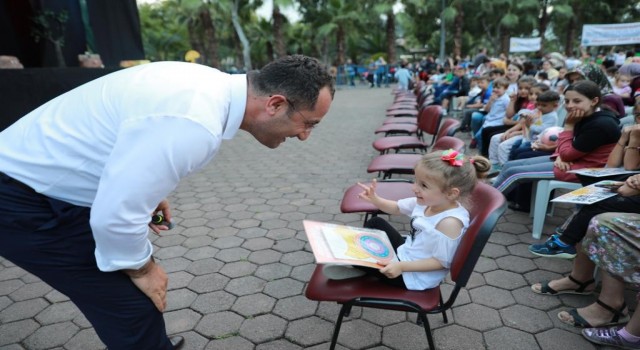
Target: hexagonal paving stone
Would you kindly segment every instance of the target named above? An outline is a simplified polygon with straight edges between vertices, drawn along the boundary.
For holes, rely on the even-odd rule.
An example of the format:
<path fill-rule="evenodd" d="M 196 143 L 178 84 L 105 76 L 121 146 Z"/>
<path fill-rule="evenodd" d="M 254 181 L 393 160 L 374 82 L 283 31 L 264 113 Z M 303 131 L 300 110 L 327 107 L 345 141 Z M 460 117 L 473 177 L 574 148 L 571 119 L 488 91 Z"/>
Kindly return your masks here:
<path fill-rule="evenodd" d="M 531 333 L 537 333 L 553 327 L 553 324 L 546 313 L 546 312 L 525 306 L 521 305 L 514 305 L 499 311 L 505 325 L 514 328 Z"/>
<path fill-rule="evenodd" d="M 211 338 L 220 338 L 238 334 L 241 325 L 244 321 L 244 318 L 234 312 L 225 311 L 206 315 L 202 318 L 195 328 L 195 330 L 204 335 Z"/>
<path fill-rule="evenodd" d="M 198 236 L 194 237 L 191 237 L 185 240 L 182 244 L 184 246 L 188 248 L 194 248 L 203 247 L 211 245 L 214 241 L 212 237 L 206 236 Z"/>
<path fill-rule="evenodd" d="M 456 324 L 473 329 L 473 330 L 484 331 L 500 327 L 502 324 L 500 317 L 497 311 L 493 309 L 481 305 L 473 304 L 469 304 L 453 308 L 453 313 Z"/>
<path fill-rule="evenodd" d="M 197 294 L 185 288 L 180 289 L 170 290 L 167 294 L 167 311 L 170 311 L 189 307 L 197 298 Z"/>
<path fill-rule="evenodd" d="M 435 345 L 436 349 L 485 349 L 482 333 L 455 324 L 447 326 L 437 329 L 433 331 Z"/>
<path fill-rule="evenodd" d="M 513 272 L 501 270 L 496 270 L 484 274 L 485 279 L 487 283 L 496 287 L 511 290 L 519 288 L 528 284 L 521 275 Z"/>
<path fill-rule="evenodd" d="M 31 318 L 33 317 L 49 306 L 49 304 L 45 299 L 41 298 L 37 298 L 18 302 L 16 302 L 6 308 L 0 312 L 0 324 Z"/>
<path fill-rule="evenodd" d="M 481 256 L 478 260 L 474 268 L 474 271 L 481 273 L 492 271 L 498 269 L 497 263 L 496 263 L 494 259 L 489 258 Z"/>
<path fill-rule="evenodd" d="M 285 253 L 291 252 L 295 252 L 301 250 L 305 245 L 307 243 L 298 239 L 293 238 L 287 239 L 277 241 L 275 245 L 271 249 Z"/>
<path fill-rule="evenodd" d="M 536 269 L 536 265 L 530 259 L 514 256 L 507 256 L 496 259 L 496 262 L 501 269 L 514 272 L 520 274 L 528 272 Z"/>
<path fill-rule="evenodd" d="M 300 282 L 290 278 L 285 278 L 277 280 L 268 282 L 265 286 L 263 292 L 268 295 L 272 296 L 278 299 L 300 294 L 303 290 L 304 284 Z"/>
<path fill-rule="evenodd" d="M 0 323 L 0 334 L 2 334 L 2 337 L 0 337 L 0 347 L 8 344 L 16 343 L 21 341 L 30 335 L 40 327 L 38 323 L 31 319 L 26 319 L 21 321 L 6 323 Z"/>
<path fill-rule="evenodd" d="M 239 261 L 244 260 L 248 257 L 251 252 L 247 249 L 236 247 L 238 248 L 229 248 L 221 250 L 215 256 L 216 259 L 226 263 Z"/>
<path fill-rule="evenodd" d="M 499 257 L 508 255 L 509 253 L 505 247 L 504 246 L 492 243 L 487 243 L 481 254 L 481 256 L 487 257 L 490 258 L 494 258 L 494 259 Z"/>
<path fill-rule="evenodd" d="M 300 251 L 293 252 L 287 253 L 281 258 L 281 262 L 287 264 L 291 266 L 298 266 L 311 263 L 315 261 L 313 254 L 309 252 Z M 274 249 L 278 249 L 274 245 Z"/>
<path fill-rule="evenodd" d="M 259 227 L 249 227 L 247 228 L 241 229 L 236 235 L 236 236 L 241 237 L 247 239 L 262 237 L 264 237 L 267 231 L 265 228 Z"/>
<path fill-rule="evenodd" d="M 237 247 L 240 247 L 244 241 L 245 240 L 241 238 L 236 236 L 230 236 L 228 237 L 216 238 L 212 245 L 213 246 L 220 249 L 225 249 Z"/>
<path fill-rule="evenodd" d="M 183 288 L 189 285 L 189 284 L 194 277 L 192 274 L 183 271 L 179 271 L 168 274 L 169 281 L 168 286 L 168 290 Z"/>
<path fill-rule="evenodd" d="M 280 263 L 273 263 L 259 266 L 255 272 L 254 275 L 267 281 L 271 281 L 277 279 L 289 276 L 292 270 L 292 267 L 288 265 Z"/>
<path fill-rule="evenodd" d="M 277 301 L 273 298 L 261 293 L 257 293 L 240 297 L 237 299 L 231 309 L 233 311 L 243 316 L 248 318 L 257 315 L 268 313 L 272 310 L 276 302 Z"/>
<path fill-rule="evenodd" d="M 63 322 L 40 327 L 32 334 L 24 340 L 24 343 L 28 349 L 34 350 L 56 348 L 54 347 L 62 346 L 78 332 L 79 328 L 71 322 Z"/>
<path fill-rule="evenodd" d="M 191 306 L 192 309 L 199 312 L 203 314 L 208 314 L 225 310 L 229 310 L 235 302 L 237 297 L 229 293 L 222 291 L 218 291 L 210 293 L 202 294 L 198 296 Z"/>
<path fill-rule="evenodd" d="M 376 325 L 382 326 L 386 326 L 406 321 L 407 319 L 407 314 L 406 312 L 391 310 L 386 310 L 370 308 L 363 308 L 362 313 L 362 319 L 370 322 Z"/>
<path fill-rule="evenodd" d="M 247 261 L 239 261 L 237 262 L 229 263 L 225 265 L 220 269 L 220 273 L 229 277 L 234 278 L 250 275 L 257 269 L 256 265 Z"/>
<path fill-rule="evenodd" d="M 15 301 L 19 301 L 41 297 L 43 297 L 51 291 L 53 290 L 49 285 L 43 282 L 39 281 L 38 282 L 26 284 L 23 285 L 19 288 L 9 294 L 10 298 Z"/>
<path fill-rule="evenodd" d="M 256 251 L 268 249 L 272 247 L 274 243 L 275 242 L 271 239 L 263 237 L 259 237 L 255 238 L 247 239 L 242 245 L 242 247 L 251 251 Z"/>
<path fill-rule="evenodd" d="M 245 321 L 240 328 L 240 335 L 250 340 L 254 343 L 260 343 L 274 340 L 278 338 L 282 337 L 287 327 L 287 322 L 284 320 L 274 315 L 266 314 L 268 315 L 262 315 Z"/>
<path fill-rule="evenodd" d="M 487 345 L 487 350 L 517 349 L 520 350 L 537 350 L 539 347 L 533 335 L 522 331 L 507 327 L 503 327 L 489 331 L 484 334 Z"/>
<path fill-rule="evenodd" d="M 25 286 L 25 283 L 19 279 L 13 279 L 9 280 L 1 281 L 0 286 L 0 296 L 9 295 L 17 290 L 18 290 L 24 286 Z"/>
<path fill-rule="evenodd" d="M 192 248 L 188 250 L 184 256 L 186 258 L 193 261 L 197 260 L 213 258 L 220 250 L 210 246 L 206 246 L 204 247 Z"/>
<path fill-rule="evenodd" d="M 558 259 L 542 258 L 543 257 L 532 260 L 540 269 L 549 271 L 561 274 L 568 274 L 572 270 L 573 264 L 573 260 L 562 259 Z"/>
<path fill-rule="evenodd" d="M 238 296 L 246 295 L 254 293 L 258 293 L 262 291 L 267 282 L 259 278 L 252 276 L 243 276 L 245 277 L 236 278 L 230 281 L 224 289 L 228 292 Z"/>
<path fill-rule="evenodd" d="M 166 312 L 163 314 L 167 330 L 167 334 L 174 334 L 188 331 L 193 329 L 195 325 L 199 322 L 202 317 L 200 314 L 190 309 L 182 309 L 180 310 Z"/>
<path fill-rule="evenodd" d="M 281 258 L 283 254 L 274 250 L 270 249 L 264 249 L 266 250 L 255 251 L 250 254 L 248 258 L 249 261 L 256 264 L 261 265 L 267 264 L 274 263 L 278 262 Z"/>
<path fill-rule="evenodd" d="M 521 257 L 529 259 L 535 258 L 535 257 L 528 249 L 529 245 L 527 244 L 515 244 L 513 245 L 507 247 L 507 248 L 510 254 Z"/>
<path fill-rule="evenodd" d="M 257 345 L 255 350 L 302 350 L 303 348 L 289 341 L 282 339 L 278 339 L 278 340 L 267 342 Z"/>
<path fill-rule="evenodd" d="M 72 337 L 68 342 L 64 344 L 64 349 L 73 350 L 100 349 L 106 349 L 106 347 L 99 338 L 93 328 L 81 330 Z"/>
<path fill-rule="evenodd" d="M 469 291 L 471 298 L 473 302 L 493 308 L 498 309 L 517 303 L 509 291 L 492 286 L 482 286 L 477 288 L 476 288 Z"/>
<path fill-rule="evenodd" d="M 215 339 L 208 343 L 204 350 L 254 350 L 255 345 L 248 340 L 242 337 L 233 334 L 229 334 L 231 335 L 222 336 Z"/>
<path fill-rule="evenodd" d="M 331 339 L 331 335 L 333 330 L 334 324 L 315 316 L 311 316 L 290 322 L 285 333 L 285 338 L 292 340 L 306 348 L 313 345 L 328 341 Z"/>
<path fill-rule="evenodd" d="M 198 260 L 191 263 L 188 266 L 185 270 L 190 273 L 196 276 L 203 275 L 207 275 L 213 273 L 218 272 L 225 266 L 223 262 L 215 259 L 201 259 L 203 260 Z"/>
<path fill-rule="evenodd" d="M 382 344 L 393 349 L 414 350 L 422 350 L 428 348 L 428 342 L 426 337 L 424 328 L 412 322 L 404 322 L 386 327 L 382 330 Z"/>
<path fill-rule="evenodd" d="M 359 349 L 368 348 L 381 343 L 382 333 L 382 327 L 376 325 L 361 319 L 356 319 L 343 322 L 338 339 L 338 343 L 350 349 Z"/>
<path fill-rule="evenodd" d="M 71 321 L 81 313 L 72 301 L 65 301 L 67 302 L 56 303 L 49 306 L 37 315 L 36 314 L 35 318 L 38 322 L 45 325 L 50 324 L 62 322 Z"/>
<path fill-rule="evenodd" d="M 559 329 L 552 329 L 535 335 L 541 350 L 555 350 L 559 349 L 568 350 L 594 350 L 597 348 L 581 335 L 572 333 Z"/>
<path fill-rule="evenodd" d="M 277 315 L 289 321 L 313 315 L 318 307 L 318 302 L 310 300 L 300 294 L 295 296 L 286 298 L 278 299 L 272 312 Z"/>
<path fill-rule="evenodd" d="M 214 291 L 221 290 L 225 287 L 230 280 L 230 278 L 217 273 L 212 274 L 204 275 L 194 277 L 187 287 L 197 293 L 205 293 Z"/>
<path fill-rule="evenodd" d="M 275 229 L 269 230 L 265 237 L 278 241 L 292 238 L 296 235 L 296 231 L 286 228 L 278 228 L 280 229 Z"/>
<path fill-rule="evenodd" d="M 518 304 L 531 307 L 537 309 L 541 310 L 546 311 L 559 307 L 561 303 L 560 299 L 555 297 L 545 295 L 537 294 L 532 291 L 530 286 L 526 286 L 513 291 L 512 290 L 512 294 Z"/>
<path fill-rule="evenodd" d="M 193 262 L 189 260 L 182 257 L 173 258 L 162 260 L 156 260 L 156 262 L 160 264 L 165 270 L 166 273 L 171 273 L 184 270 Z"/>

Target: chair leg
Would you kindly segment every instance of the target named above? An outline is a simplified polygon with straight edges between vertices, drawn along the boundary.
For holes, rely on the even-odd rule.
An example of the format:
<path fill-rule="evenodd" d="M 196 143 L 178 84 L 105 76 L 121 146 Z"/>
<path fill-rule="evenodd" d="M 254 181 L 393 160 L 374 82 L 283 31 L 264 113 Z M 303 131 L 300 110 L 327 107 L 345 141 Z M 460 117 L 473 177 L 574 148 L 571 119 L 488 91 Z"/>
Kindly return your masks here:
<path fill-rule="evenodd" d="M 443 309 L 442 313 L 443 317 L 443 321 L 445 324 L 448 323 L 448 317 L 447 319 L 446 309 Z M 442 294 L 440 294 L 440 305 L 441 307 L 444 303 L 443 302 Z"/>
<path fill-rule="evenodd" d="M 330 350 L 335 350 L 336 344 L 337 344 L 337 340 L 340 330 L 342 321 L 344 316 L 349 313 L 351 309 L 351 305 L 349 304 L 343 304 L 343 305 L 340 311 L 334 330 L 330 346 Z"/>
<path fill-rule="evenodd" d="M 543 225 L 544 225 L 549 198 L 549 180 L 540 180 L 537 184 L 537 188 L 535 194 L 535 203 L 533 211 L 533 227 L 532 232 L 533 238 L 538 239 L 541 237 Z"/>
<path fill-rule="evenodd" d="M 429 350 L 435 350 L 435 347 L 429 323 L 427 317 L 425 313 L 419 313 L 419 318 L 422 320 L 427 338 L 429 347 Z"/>

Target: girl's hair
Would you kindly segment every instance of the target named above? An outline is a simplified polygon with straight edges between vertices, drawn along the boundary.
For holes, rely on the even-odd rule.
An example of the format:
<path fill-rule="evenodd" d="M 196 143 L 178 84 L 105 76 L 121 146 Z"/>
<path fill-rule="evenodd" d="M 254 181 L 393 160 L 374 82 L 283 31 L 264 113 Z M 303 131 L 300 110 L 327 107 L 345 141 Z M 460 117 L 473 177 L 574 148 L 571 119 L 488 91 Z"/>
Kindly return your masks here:
<path fill-rule="evenodd" d="M 524 66 L 517 62 L 511 62 L 509 65 L 515 66 L 517 68 L 522 72 L 524 71 Z"/>
<path fill-rule="evenodd" d="M 432 173 L 437 173 L 437 177 L 436 181 L 440 183 L 441 190 L 446 191 L 452 188 L 458 188 L 460 191 L 460 198 L 463 200 L 471 194 L 479 178 L 484 178 L 491 168 L 491 164 L 489 160 L 481 156 L 474 156 L 468 157 L 461 153 L 457 153 L 461 165 L 454 165 L 450 161 L 442 158 L 451 158 L 453 150 L 447 151 L 435 151 L 424 155 L 415 167 L 420 166 Z"/>
<path fill-rule="evenodd" d="M 599 86 L 595 83 L 589 80 L 580 80 L 568 86 L 567 87 L 564 92 L 565 95 L 569 91 L 574 91 L 586 97 L 591 100 L 598 97 L 598 101 L 596 107 L 600 106 L 602 98 L 601 90 Z"/>

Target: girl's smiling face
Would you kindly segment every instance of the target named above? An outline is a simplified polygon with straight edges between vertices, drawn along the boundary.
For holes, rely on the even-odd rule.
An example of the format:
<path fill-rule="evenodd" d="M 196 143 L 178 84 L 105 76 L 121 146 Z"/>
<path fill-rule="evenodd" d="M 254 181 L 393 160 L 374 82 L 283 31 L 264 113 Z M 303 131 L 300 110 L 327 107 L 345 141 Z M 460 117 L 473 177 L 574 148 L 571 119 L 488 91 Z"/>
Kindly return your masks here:
<path fill-rule="evenodd" d="M 513 65 L 509 65 L 507 69 L 507 70 L 506 74 L 510 81 L 514 82 L 518 80 L 519 79 L 522 72 L 517 66 Z"/>
<path fill-rule="evenodd" d="M 531 84 L 525 83 L 521 83 L 519 84 L 518 85 L 518 97 L 525 98 L 527 98 L 528 99 L 530 94 Z"/>
<path fill-rule="evenodd" d="M 451 202 L 441 188 L 442 184 L 438 180 L 438 174 L 432 171 L 430 171 L 423 166 L 418 165 L 415 169 L 415 181 L 413 186 L 413 190 L 419 205 L 435 208 L 445 205 L 449 205 Z"/>
<path fill-rule="evenodd" d="M 589 115 L 593 113 L 595 109 L 599 102 L 599 98 L 590 99 L 574 90 L 570 90 L 565 93 L 565 106 L 568 113 L 579 110 L 584 111 L 585 115 Z"/>

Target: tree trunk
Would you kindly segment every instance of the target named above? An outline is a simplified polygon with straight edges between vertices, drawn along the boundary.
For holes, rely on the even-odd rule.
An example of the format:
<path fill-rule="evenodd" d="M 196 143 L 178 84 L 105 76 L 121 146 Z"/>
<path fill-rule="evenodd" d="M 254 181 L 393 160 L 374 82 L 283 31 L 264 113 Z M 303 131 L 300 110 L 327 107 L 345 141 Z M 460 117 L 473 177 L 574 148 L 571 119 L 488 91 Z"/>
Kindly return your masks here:
<path fill-rule="evenodd" d="M 547 10 L 549 4 L 549 0 L 542 0 L 541 5 L 542 3 L 541 14 L 539 20 L 539 27 L 538 27 L 540 38 L 540 49 L 538 52 L 538 57 L 543 57 L 545 53 L 545 48 L 544 50 L 545 42 L 545 35 L 550 19 Z"/>
<path fill-rule="evenodd" d="M 240 22 L 238 13 L 239 3 L 240 0 L 234 0 L 232 11 L 232 17 L 231 17 L 234 28 L 242 45 L 242 49 L 244 65 L 244 71 L 248 71 L 252 69 L 250 53 L 250 44 L 243 30 Z"/>
<path fill-rule="evenodd" d="M 336 65 L 339 66 L 343 65 L 345 61 L 345 32 L 344 28 L 342 24 L 338 24 L 338 27 L 336 31 L 336 40 L 337 52 Z"/>
<path fill-rule="evenodd" d="M 395 40 L 396 42 L 395 33 L 395 16 L 392 9 L 387 12 L 386 34 L 387 52 L 387 61 L 389 65 L 395 64 L 396 60 L 396 53 Z"/>
<path fill-rule="evenodd" d="M 216 32 L 215 27 L 211 18 L 210 12 L 206 5 L 200 7 L 199 16 L 203 28 L 204 42 L 206 46 L 206 57 L 207 55 L 209 65 L 216 68 L 220 68 L 220 64 L 217 55 L 218 48 L 216 36 Z"/>
<path fill-rule="evenodd" d="M 52 42 L 54 46 L 55 50 L 56 59 L 58 63 L 58 67 L 66 67 L 66 63 L 64 57 L 62 49 L 62 46 L 60 42 L 56 40 Z"/>
<path fill-rule="evenodd" d="M 202 57 L 201 62 L 206 65 L 210 64 L 209 63 L 209 58 L 205 49 L 205 45 L 202 39 L 202 35 L 200 33 L 199 27 L 197 26 L 197 22 L 193 19 L 189 19 L 187 22 L 187 27 L 189 35 L 189 42 L 192 49 L 200 53 Z"/>
<path fill-rule="evenodd" d="M 461 57 L 462 53 L 462 40 L 464 25 L 464 15 L 463 6 L 461 2 L 456 3 L 456 8 L 457 14 L 454 20 L 454 50 L 453 50 L 455 58 Z"/>
<path fill-rule="evenodd" d="M 286 55 L 286 47 L 283 33 L 283 29 L 284 17 L 281 12 L 279 7 L 274 1 L 272 14 L 273 20 L 273 26 L 274 46 L 274 50 L 277 57 L 282 57 Z M 271 61 L 275 57 L 269 56 Z"/>
<path fill-rule="evenodd" d="M 572 4 L 574 16 L 571 16 L 567 24 L 566 36 L 565 43 L 565 54 L 568 58 L 571 54 L 572 55 L 576 33 L 576 29 L 578 24 L 579 19 L 577 17 L 581 10 L 579 1 L 573 1 Z"/>
<path fill-rule="evenodd" d="M 500 30 L 500 52 L 505 54 L 508 57 L 510 46 L 510 29 L 509 29 L 505 27 L 501 27 Z"/>

